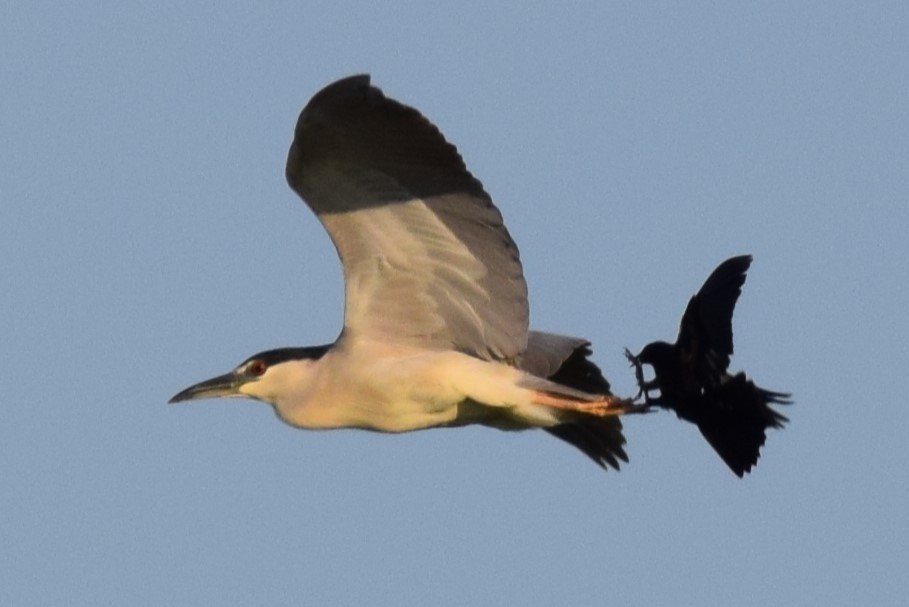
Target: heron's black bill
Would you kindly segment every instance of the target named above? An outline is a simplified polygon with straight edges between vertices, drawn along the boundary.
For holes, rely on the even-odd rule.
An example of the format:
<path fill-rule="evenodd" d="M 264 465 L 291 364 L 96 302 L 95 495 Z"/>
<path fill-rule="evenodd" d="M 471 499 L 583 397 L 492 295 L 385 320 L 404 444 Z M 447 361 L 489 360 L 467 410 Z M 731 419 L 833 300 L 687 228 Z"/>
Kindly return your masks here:
<path fill-rule="evenodd" d="M 172 404 L 186 401 L 231 396 L 237 396 L 237 379 L 234 373 L 229 373 L 200 382 L 187 388 L 172 397 L 168 402 Z"/>

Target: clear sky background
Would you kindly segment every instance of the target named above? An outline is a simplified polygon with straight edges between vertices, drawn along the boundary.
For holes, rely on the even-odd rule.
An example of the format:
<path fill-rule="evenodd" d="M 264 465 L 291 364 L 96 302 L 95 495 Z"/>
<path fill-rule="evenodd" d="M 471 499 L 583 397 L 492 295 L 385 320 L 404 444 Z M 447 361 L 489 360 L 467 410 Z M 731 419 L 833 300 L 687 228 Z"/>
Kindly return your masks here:
<path fill-rule="evenodd" d="M 19 2 L 3 8 L 0 34 L 0 605 L 808 605 L 904 605 L 909 595 L 909 380 L 909 246 L 909 11 L 904 3 L 583 3 L 532 8 L 526 3 L 271 3 L 254 7 L 198 3 Z M 313 93 L 336 78 L 367 71 L 387 94 L 419 108 L 454 142 L 501 209 L 525 260 L 534 327 L 591 338 L 597 360 L 621 395 L 635 392 L 621 348 L 674 337 L 686 301 L 720 260 L 746 251 L 756 257 L 734 320 L 737 353 L 732 363 L 770 389 L 793 391 L 790 427 L 772 433 L 753 475 L 737 480 L 692 427 L 666 412 L 626 421 L 630 464 L 606 474 L 573 449 L 540 432 L 509 434 L 478 427 L 388 436 L 356 431 L 304 432 L 280 424 L 269 407 L 240 399 L 169 407 L 168 398 L 191 383 L 222 372 L 262 348 L 331 342 L 341 326 L 342 283 L 335 252 L 316 220 L 284 183 L 284 160 L 298 112 Z"/>

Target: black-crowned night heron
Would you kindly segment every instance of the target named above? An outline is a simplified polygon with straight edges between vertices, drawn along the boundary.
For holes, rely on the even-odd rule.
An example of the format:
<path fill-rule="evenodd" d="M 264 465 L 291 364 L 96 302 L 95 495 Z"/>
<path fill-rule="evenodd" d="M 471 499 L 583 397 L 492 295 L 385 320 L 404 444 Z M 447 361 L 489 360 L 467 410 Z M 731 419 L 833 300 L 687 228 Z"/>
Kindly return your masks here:
<path fill-rule="evenodd" d="M 672 344 L 660 341 L 648 343 L 636 357 L 626 350 L 626 355 L 635 366 L 639 386 L 646 402 L 675 411 L 680 418 L 695 424 L 708 442 L 737 476 L 741 477 L 755 465 L 765 441 L 767 428 L 781 428 L 788 419 L 771 408 L 770 404 L 790 404 L 789 395 L 759 388 L 741 372 L 731 376 L 727 371 L 733 351 L 732 319 L 735 306 L 752 260 L 748 255 L 729 258 L 712 272 L 698 292 L 690 299 L 682 318 L 677 341 Z M 652 366 L 655 379 L 644 381 L 641 367 L 645 364 Z M 659 398 L 652 398 L 649 391 L 659 389 Z"/>
<path fill-rule="evenodd" d="M 336 81 L 315 95 L 300 114 L 286 166 L 286 179 L 327 229 L 342 262 L 345 281 L 344 326 L 336 342 L 327 346 L 276 349 L 252 355 L 230 372 L 187 388 L 171 399 L 171 403 L 211 397 L 249 397 L 271 404 L 282 421 L 302 429 L 355 428 L 392 432 L 479 424 L 507 430 L 542 428 L 577 447 L 605 468 L 627 460 L 619 415 L 647 409 L 611 395 L 608 384 L 592 361 L 587 340 L 529 331 L 527 290 L 517 249 L 491 199 L 438 129 L 416 110 L 384 96 L 365 74 Z"/>

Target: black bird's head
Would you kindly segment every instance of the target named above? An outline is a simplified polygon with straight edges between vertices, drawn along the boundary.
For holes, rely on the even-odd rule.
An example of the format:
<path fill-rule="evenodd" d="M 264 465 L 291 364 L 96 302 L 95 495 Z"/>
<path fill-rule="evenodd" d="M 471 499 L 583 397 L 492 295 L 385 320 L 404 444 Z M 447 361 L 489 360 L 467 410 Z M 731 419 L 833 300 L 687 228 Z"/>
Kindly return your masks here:
<path fill-rule="evenodd" d="M 660 341 L 647 344 L 638 355 L 633 355 L 626 349 L 625 354 L 634 369 L 639 391 L 638 396 L 644 395 L 645 402 L 653 403 L 650 391 L 656 389 L 660 390 L 660 401 L 664 397 L 667 386 L 671 389 L 677 382 L 679 369 L 676 345 Z M 653 380 L 645 380 L 643 365 L 650 365 L 653 369 Z"/>
<path fill-rule="evenodd" d="M 646 345 L 634 359 L 639 365 L 647 364 L 652 366 L 655 374 L 659 377 L 667 370 L 671 367 L 678 363 L 674 345 L 661 341 L 656 341 Z"/>

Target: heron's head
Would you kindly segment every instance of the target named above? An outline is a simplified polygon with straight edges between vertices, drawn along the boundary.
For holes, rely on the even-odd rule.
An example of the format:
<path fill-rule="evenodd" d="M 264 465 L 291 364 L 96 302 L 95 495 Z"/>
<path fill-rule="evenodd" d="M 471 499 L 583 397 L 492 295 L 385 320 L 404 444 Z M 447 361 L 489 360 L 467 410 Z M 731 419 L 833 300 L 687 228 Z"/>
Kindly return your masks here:
<path fill-rule="evenodd" d="M 329 349 L 329 345 L 299 348 L 284 348 L 262 352 L 249 357 L 230 372 L 195 384 L 183 390 L 170 399 L 169 403 L 173 403 L 210 398 L 237 397 L 248 397 L 276 405 L 280 402 L 291 397 L 307 386 L 314 365 Z"/>

